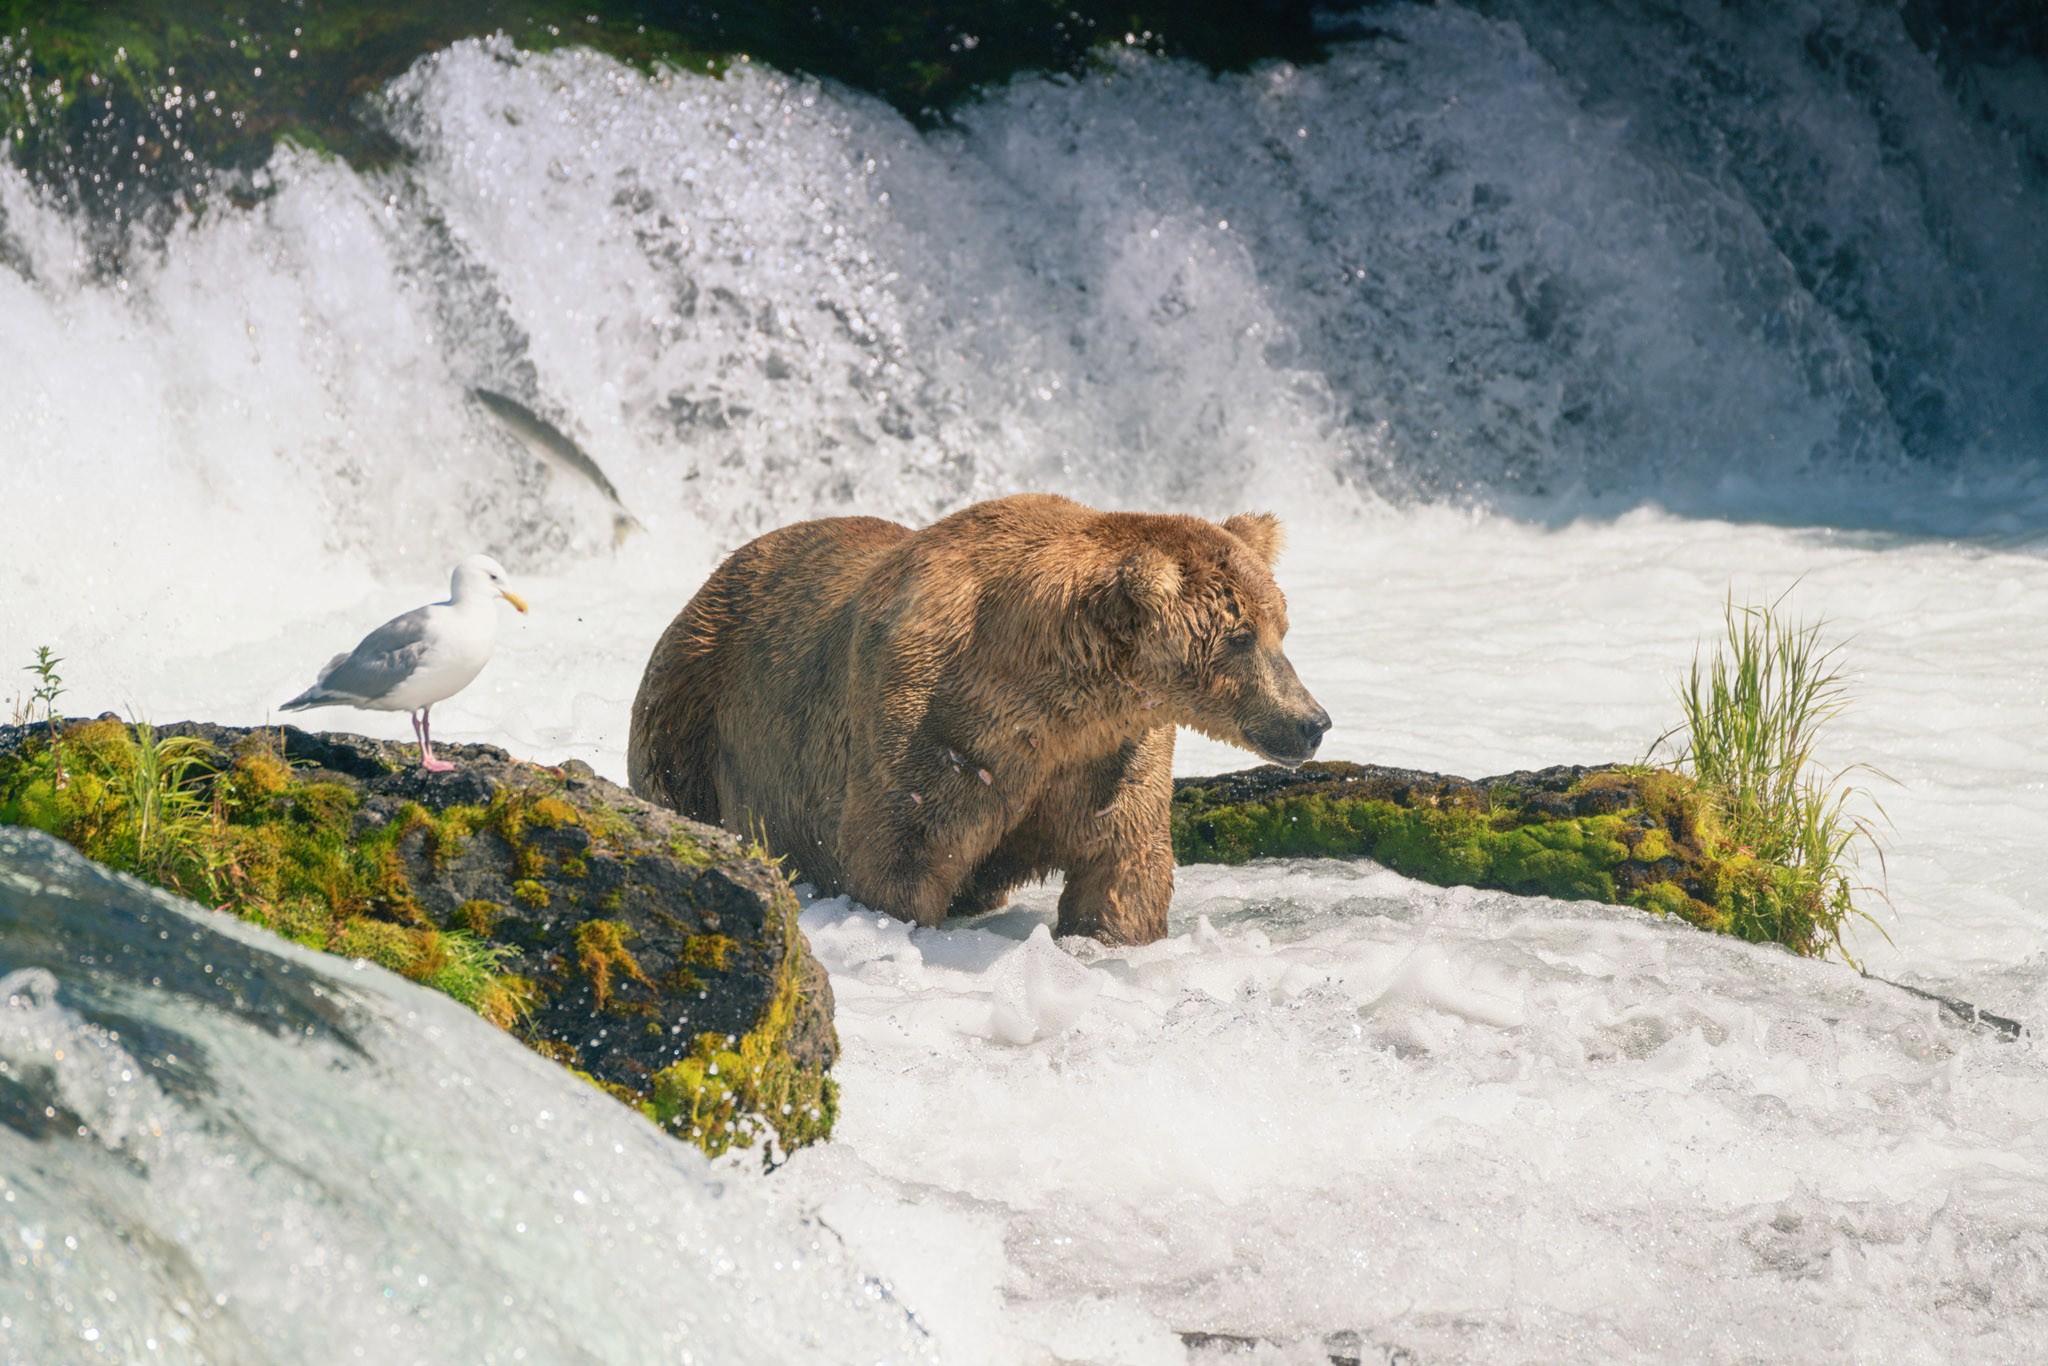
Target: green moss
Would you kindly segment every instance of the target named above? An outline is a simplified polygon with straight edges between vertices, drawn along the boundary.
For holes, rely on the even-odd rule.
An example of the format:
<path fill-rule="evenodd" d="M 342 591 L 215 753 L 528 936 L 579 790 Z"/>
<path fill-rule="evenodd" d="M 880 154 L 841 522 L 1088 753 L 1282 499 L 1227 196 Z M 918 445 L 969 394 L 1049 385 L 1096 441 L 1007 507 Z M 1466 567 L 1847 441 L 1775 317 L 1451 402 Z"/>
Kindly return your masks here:
<path fill-rule="evenodd" d="M 678 830 L 669 840 L 667 850 L 677 861 L 694 867 L 707 868 L 715 862 L 713 855 L 693 836 L 687 832 Z"/>
<path fill-rule="evenodd" d="M 705 933 L 692 936 L 686 941 L 681 956 L 681 961 L 692 966 L 708 967 L 715 971 L 725 971 L 729 957 L 739 946 L 736 941 L 724 935 L 713 933 Z"/>
<path fill-rule="evenodd" d="M 540 988 L 531 978 L 516 974 L 498 973 L 471 1004 L 486 1019 L 509 1031 L 525 1021 L 541 1000 Z"/>
<path fill-rule="evenodd" d="M 1614 901 L 1615 887 L 1608 870 L 1626 855 L 1621 845 L 1590 839 L 1575 822 L 1561 822 L 1554 825 L 1511 831 L 1500 838 L 1491 869 L 1492 876 L 1510 890 L 1575 899 Z"/>
<path fill-rule="evenodd" d="M 1629 904 L 1663 915 L 1681 918 L 1708 928 L 1716 928 L 1704 922 L 1712 919 L 1712 908 L 1690 896 L 1679 884 L 1668 880 L 1641 887 L 1630 899 Z"/>
<path fill-rule="evenodd" d="M 454 805 L 434 812 L 415 802 L 408 802 L 401 807 L 390 825 L 395 841 L 417 833 L 421 839 L 420 852 L 438 869 L 463 856 L 473 836 L 488 823 L 488 811 L 476 806 Z"/>
<path fill-rule="evenodd" d="M 614 999 L 613 984 L 615 976 L 624 976 L 651 988 L 653 984 L 625 943 L 632 930 L 620 921 L 592 920 L 577 927 L 573 937 L 581 970 L 591 983 L 596 997 L 596 1008 L 601 1011 L 611 1008 Z"/>
<path fill-rule="evenodd" d="M 521 800 L 516 795 L 507 802 L 519 801 L 523 808 L 523 817 L 527 823 L 544 828 L 556 828 L 581 824 L 580 815 L 573 806 L 557 797 L 545 795 L 532 795 Z"/>
<path fill-rule="evenodd" d="M 288 764 L 273 750 L 246 744 L 231 768 L 232 776 L 251 797 L 272 797 L 284 792 L 292 785 L 292 778 Z"/>
<path fill-rule="evenodd" d="M 1614 899 L 1612 869 L 1628 856 L 1614 817 L 1577 818 L 1498 829 L 1496 816 L 1468 808 L 1404 807 L 1385 800 L 1332 798 L 1313 794 L 1176 814 L 1173 833 L 1177 861 L 1242 863 L 1253 857 L 1371 857 L 1408 876 L 1441 885 L 1469 884 L 1574 899 Z"/>
<path fill-rule="evenodd" d="M 429 921 L 413 894 L 411 881 L 399 852 L 395 846 L 381 846 L 372 854 L 371 873 L 367 890 L 372 909 L 395 920 L 417 925 L 427 925 Z"/>
<path fill-rule="evenodd" d="M 188 737 L 159 737 L 147 724 L 131 727 L 111 719 L 69 726 L 26 742 L 0 766 L 0 821 L 38 827 L 70 842 L 100 862 L 201 900 L 214 890 L 221 871 L 215 834 L 223 818 L 205 799 L 204 788 L 223 760 L 209 746 Z"/>
<path fill-rule="evenodd" d="M 13 788 L 5 800 L 0 800 L 0 824 L 31 827 L 60 836 L 67 824 L 67 805 L 60 797 L 53 779 L 37 777 L 23 782 Z"/>
<path fill-rule="evenodd" d="M 423 932 L 362 916 L 351 916 L 335 928 L 326 947 L 328 951 L 349 957 L 363 958 L 400 974 L 410 976 L 418 975 L 430 956 L 430 951 Z"/>
<path fill-rule="evenodd" d="M 494 832 L 504 843 L 512 855 L 514 879 L 536 880 L 548 874 L 547 854 L 530 838 L 533 830 L 552 830 L 581 823 L 579 813 L 567 803 L 541 789 L 507 787 L 494 792 L 490 805 L 478 814 L 479 827 Z"/>
<path fill-rule="evenodd" d="M 800 972 L 802 959 L 796 907 L 787 887 L 777 887 L 775 905 L 782 914 L 785 938 L 770 1003 L 756 1029 L 741 1037 L 700 1033 L 686 1057 L 658 1072 L 646 1107 L 651 1116 L 714 1156 L 764 1141 L 764 1162 L 829 1136 L 836 1117 L 837 1087 L 822 1068 L 800 1064 L 788 1052 L 788 1037 L 804 1005 Z"/>
<path fill-rule="evenodd" d="M 245 912 L 246 917 L 262 923 L 301 944 L 322 951 L 327 951 L 333 934 L 334 920 L 331 911 L 326 906 L 309 901 L 289 901 L 265 907 L 250 907 Z"/>
<path fill-rule="evenodd" d="M 1653 863 L 1674 857 L 1675 851 L 1668 836 L 1663 830 L 1652 828 L 1641 833 L 1630 853 L 1631 857 L 1642 862 Z"/>
<path fill-rule="evenodd" d="M 539 881 L 529 878 L 515 881 L 512 890 L 514 898 L 526 906 L 537 909 L 544 908 L 550 903 L 550 895 L 546 887 Z"/>
<path fill-rule="evenodd" d="M 593 803 L 582 812 L 582 827 L 591 837 L 593 842 L 616 853 L 638 846 L 640 838 L 638 828 L 631 819 L 624 814 L 602 803 Z"/>
<path fill-rule="evenodd" d="M 432 963 L 418 974 L 419 980 L 487 1016 L 507 1013 L 509 1002 L 490 1001 L 496 1009 L 485 1009 L 486 1003 L 496 993 L 505 993 L 499 968 L 512 953 L 509 948 L 490 944 L 472 935 L 459 932 L 433 934 L 431 945 Z"/>
<path fill-rule="evenodd" d="M 588 866 L 586 860 L 578 855 L 567 855 L 560 860 L 558 870 L 562 877 L 576 879 L 582 879 L 588 876 Z"/>
<path fill-rule="evenodd" d="M 1725 920 L 1725 931 L 1753 942 L 1818 943 L 1830 922 L 1824 885 L 1815 877 L 1738 852 L 1709 862 L 1702 880 L 1713 892 L 1713 905 Z"/>
<path fill-rule="evenodd" d="M 473 934 L 487 938 L 494 932 L 498 921 L 504 914 L 504 908 L 495 902 L 484 899 L 472 899 L 462 903 L 454 913 L 453 919 Z"/>

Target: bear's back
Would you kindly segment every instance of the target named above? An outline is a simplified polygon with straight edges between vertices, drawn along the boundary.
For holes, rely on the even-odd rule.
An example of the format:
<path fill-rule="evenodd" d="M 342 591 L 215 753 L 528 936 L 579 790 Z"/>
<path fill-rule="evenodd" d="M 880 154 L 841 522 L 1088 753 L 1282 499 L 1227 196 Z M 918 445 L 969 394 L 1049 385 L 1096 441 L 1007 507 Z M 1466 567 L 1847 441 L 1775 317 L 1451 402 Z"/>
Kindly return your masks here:
<path fill-rule="evenodd" d="M 743 830 L 750 819 L 780 825 L 779 814 L 800 809 L 844 767 L 834 754 L 835 720 L 856 618 L 854 599 L 875 582 L 875 560 L 914 533 L 899 524 L 873 517 L 843 517 L 797 523 L 766 533 L 727 556 L 667 628 L 650 657 L 634 702 L 628 748 L 629 782 L 636 793 L 694 818 Z"/>

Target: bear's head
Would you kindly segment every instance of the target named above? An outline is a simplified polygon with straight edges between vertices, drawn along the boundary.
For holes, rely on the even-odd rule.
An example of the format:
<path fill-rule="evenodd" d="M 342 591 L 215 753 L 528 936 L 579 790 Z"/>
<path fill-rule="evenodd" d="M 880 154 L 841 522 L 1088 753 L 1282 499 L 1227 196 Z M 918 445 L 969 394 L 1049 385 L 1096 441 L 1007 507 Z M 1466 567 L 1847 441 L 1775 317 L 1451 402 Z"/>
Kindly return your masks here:
<path fill-rule="evenodd" d="M 1271 514 L 1241 514 L 1219 525 L 1195 517 L 1109 514 L 1100 531 L 1112 552 L 1111 630 L 1125 642 L 1126 675 L 1163 722 L 1184 725 L 1220 741 L 1248 748 L 1273 762 L 1294 768 L 1313 756 L 1331 719 L 1304 687 L 1281 645 L 1288 627 L 1285 601 L 1271 573 L 1283 539 L 1279 523 Z"/>

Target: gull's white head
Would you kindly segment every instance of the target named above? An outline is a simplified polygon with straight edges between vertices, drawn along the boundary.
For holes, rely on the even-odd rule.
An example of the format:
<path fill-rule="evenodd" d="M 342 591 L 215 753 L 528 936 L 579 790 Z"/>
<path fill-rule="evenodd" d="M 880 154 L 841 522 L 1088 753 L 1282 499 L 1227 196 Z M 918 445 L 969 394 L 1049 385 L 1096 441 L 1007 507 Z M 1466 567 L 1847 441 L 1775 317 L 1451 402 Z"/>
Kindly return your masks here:
<path fill-rule="evenodd" d="M 521 613 L 527 612 L 528 606 L 525 600 L 510 590 L 508 575 L 501 565 L 489 555 L 477 554 L 461 560 L 453 571 L 451 586 L 451 601 L 456 603 L 502 597 Z"/>

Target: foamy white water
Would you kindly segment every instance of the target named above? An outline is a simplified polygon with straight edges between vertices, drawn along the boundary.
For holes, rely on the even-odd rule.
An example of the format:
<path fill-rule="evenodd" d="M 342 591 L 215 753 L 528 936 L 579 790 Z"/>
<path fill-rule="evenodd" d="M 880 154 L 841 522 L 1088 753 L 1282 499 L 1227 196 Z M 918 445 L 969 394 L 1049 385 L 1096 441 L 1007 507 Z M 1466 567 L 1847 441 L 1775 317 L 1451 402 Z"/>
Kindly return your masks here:
<path fill-rule="evenodd" d="M 673 1362 L 914 1361 L 928 1356 L 930 1341 L 815 1221 L 775 1216 L 749 1188 L 447 1000 L 366 963 L 317 954 L 99 871 L 46 837 L 0 830 L 0 954 L 0 1225 L 6 1228 L 0 1358 L 24 1366 L 94 1360 L 256 1364 L 283 1361 Z"/>
<path fill-rule="evenodd" d="M 1181 1332 L 1218 1330 L 1290 1345 L 1301 1361 L 1355 1333 L 1376 1361 L 1403 1349 L 1418 1359 L 2028 1359 L 2041 1345 L 2044 1070 L 2035 1051 L 1945 1029 L 1923 1003 L 1849 974 L 1602 908 L 1421 888 L 1374 868 L 1277 864 L 1184 874 L 1171 939 L 1144 950 L 1072 957 L 1043 937 L 1050 896 L 981 927 L 932 936 L 836 903 L 813 906 L 805 924 L 836 977 L 849 1097 L 837 1142 L 794 1161 L 782 1194 L 819 1212 L 920 1308 L 938 1339 L 970 1360 L 1181 1361 Z"/>
<path fill-rule="evenodd" d="M 57 648 L 78 710 L 261 722 L 332 653 L 439 584 L 462 551 L 499 553 L 533 602 L 476 685 L 436 710 L 436 734 L 622 773 L 627 708 L 652 641 L 722 551 L 785 519 L 850 510 L 918 521 L 986 494 L 1048 487 L 1110 505 L 1283 513 L 1295 664 L 1335 720 L 1325 755 L 1464 773 L 1639 757 L 1676 716 L 1672 687 L 1731 591 L 1830 619 L 1859 683 L 1824 757 L 1884 769 L 1892 907 L 1853 946 L 1871 968 L 2030 1022 L 2048 1020 L 2048 658 L 2040 270 L 2018 225 L 2045 221 L 2007 134 L 1965 115 L 1933 77 L 1894 80 L 1885 110 L 1829 66 L 1783 60 L 1791 18 L 1723 32 L 1711 14 L 1663 57 L 1664 18 L 1623 15 L 1588 56 L 1550 32 L 1444 7 L 1374 10 L 1401 38 L 1346 47 L 1326 66 L 1212 80 L 1168 63 L 1126 62 L 1079 83 L 1020 82 L 927 137 L 870 101 L 763 71 L 649 79 L 594 56 L 465 44 L 400 78 L 383 99 L 413 162 L 376 175 L 280 153 L 262 205 L 212 209 L 112 280 L 89 274 L 78 229 L 1 168 L 0 311 L 0 501 L 24 509 L 0 547 L 0 666 Z M 723 1178 L 833 1229 L 956 1361 L 1183 1361 L 1191 1333 L 1254 1339 L 1265 1358 L 2034 1360 L 2048 1348 L 2048 1073 L 2037 1046 L 1952 1028 L 1930 1003 L 1816 964 L 1614 909 L 1421 887 L 1365 864 L 1182 870 L 1169 941 L 1114 954 L 1045 939 L 1049 889 L 971 927 L 917 933 L 837 901 L 805 916 L 839 998 L 844 1112 L 836 1138 L 765 1179 L 734 1166 Z M 531 460 L 465 394 L 475 384 L 514 394 L 578 438 L 652 530 L 614 553 L 603 501 Z M 1825 33 L 1888 71 L 1916 69 L 1895 17 L 1822 4 Z M 484 1025 L 455 1021 L 448 1074 L 498 1068 Z M 470 1111 L 403 1089 L 423 1141 L 472 1122 Z M 537 1184 L 580 1158 L 512 1143 L 504 1169 Z M 513 1109 L 556 1109 L 559 1079 L 539 1070 L 504 1082 Z M 1250 757 L 1184 737 L 1182 772 L 1241 767 Z M 402 739 L 401 718 L 333 711 L 323 723 Z M 1415 491 L 1468 495 L 1491 512 L 1413 504 Z M 659 1203 L 665 1178 L 638 1173 L 632 1201 Z M 1705 51 L 1729 90 L 1689 84 Z M 1657 104 L 1657 71 L 1693 93 Z"/>

